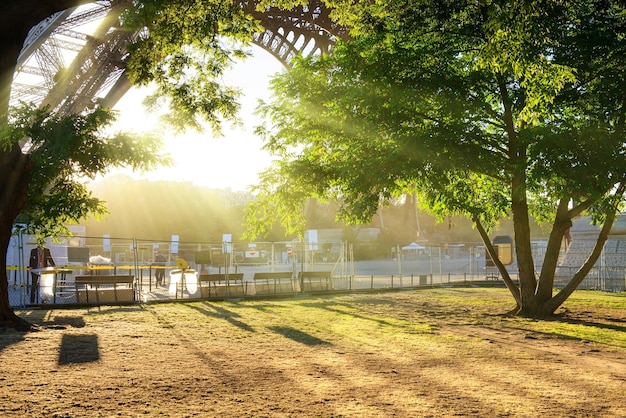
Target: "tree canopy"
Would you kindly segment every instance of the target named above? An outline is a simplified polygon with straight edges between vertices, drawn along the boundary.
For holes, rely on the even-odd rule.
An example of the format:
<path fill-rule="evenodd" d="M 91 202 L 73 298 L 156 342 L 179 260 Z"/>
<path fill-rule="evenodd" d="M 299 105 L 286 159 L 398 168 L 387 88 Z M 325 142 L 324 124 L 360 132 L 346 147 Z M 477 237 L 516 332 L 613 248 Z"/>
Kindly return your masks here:
<path fill-rule="evenodd" d="M 145 102 L 152 109 L 166 104 L 168 111 L 163 117 L 170 126 L 179 130 L 192 129 L 202 130 L 202 125 L 208 123 L 218 134 L 223 120 L 235 122 L 239 108 L 237 99 L 242 92 L 221 82 L 224 71 L 239 59 L 245 58 L 248 54 L 243 47 L 252 39 L 252 33 L 261 28 L 236 2 L 217 0 L 199 2 L 195 0 L 161 0 L 148 2 L 142 1 L 134 2 L 122 13 L 121 20 L 125 29 L 140 33 L 138 40 L 129 47 L 130 57 L 126 65 L 126 74 L 134 85 L 154 85 L 157 89 Z"/>
<path fill-rule="evenodd" d="M 126 166 L 138 169 L 149 169 L 168 161 L 160 151 L 160 139 L 154 136 L 146 135 L 139 137 L 123 133 L 110 134 L 106 132 L 116 117 L 113 111 L 97 109 L 80 114 L 56 115 L 47 110 L 25 105 L 11 110 L 7 123 L 0 126 L 0 173 L 2 173 L 0 203 L 0 241 L 4 255 L 0 263 L 2 269 L 0 283 L 0 317 L 5 320 L 13 321 L 21 326 L 28 326 L 12 315 L 8 302 L 6 268 L 6 253 L 14 222 L 19 215 L 21 221 L 27 223 L 27 230 L 41 236 L 54 236 L 67 231 L 66 224 L 78 222 L 89 214 L 98 216 L 107 212 L 104 204 L 87 189 L 86 182 L 97 175 L 106 173 L 111 167 Z"/>
<path fill-rule="evenodd" d="M 441 215 L 464 213 L 474 222 L 514 298 L 520 314 L 539 316 L 553 313 L 582 280 L 597 259 L 617 211 L 623 207 L 626 175 L 625 121 L 626 115 L 626 11 L 620 2 L 488 1 L 384 1 L 372 3 L 335 0 L 326 2 L 335 9 L 335 18 L 351 28 L 351 40 L 338 44 L 330 56 L 299 60 L 291 71 L 273 79 L 274 99 L 259 109 L 269 122 L 258 131 L 265 136 L 267 148 L 280 157 L 257 188 L 260 198 L 248 215 L 256 234 L 277 214 L 294 229 L 300 225 L 299 211 L 305 198 L 335 199 L 343 203 L 343 216 L 354 221 L 368 220 L 380 204 L 396 194 L 416 189 L 423 205 Z M 552 286 L 562 238 L 575 216 L 588 212 L 605 225 L 594 251 L 566 288 L 553 297 Z M 513 282 L 489 241 L 488 230 L 501 215 L 513 216 L 519 284 Z M 546 256 L 540 273 L 536 273 L 531 251 L 529 221 L 531 214 L 553 223 Z"/>
<path fill-rule="evenodd" d="M 26 105 L 12 110 L 8 122 L 0 137 L 4 146 L 9 147 L 16 143 L 22 144 L 22 149 L 28 156 L 31 172 L 27 197 L 28 202 L 21 213 L 22 218 L 27 220 L 31 230 L 41 235 L 55 235 L 68 223 L 75 223 L 88 214 L 103 215 L 106 211 L 102 202 L 89 192 L 85 183 L 99 174 L 105 174 L 111 167 L 126 166 L 136 169 L 150 169 L 167 161 L 160 151 L 161 139 L 148 133 L 140 137 L 120 132 L 111 135 L 105 132 L 115 120 L 115 112 L 98 109 L 78 115 L 57 116 L 44 109 L 39 109 Z"/>

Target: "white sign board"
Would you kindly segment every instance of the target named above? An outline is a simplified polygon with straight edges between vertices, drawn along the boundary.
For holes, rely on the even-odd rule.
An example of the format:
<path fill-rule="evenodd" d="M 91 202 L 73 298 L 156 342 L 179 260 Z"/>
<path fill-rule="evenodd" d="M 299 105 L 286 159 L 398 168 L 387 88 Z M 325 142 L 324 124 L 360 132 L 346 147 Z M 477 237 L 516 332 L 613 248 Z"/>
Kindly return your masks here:
<path fill-rule="evenodd" d="M 223 234 L 222 242 L 223 246 L 222 251 L 225 253 L 231 253 L 232 251 L 232 234 Z"/>
<path fill-rule="evenodd" d="M 172 234 L 171 239 L 170 253 L 177 254 L 178 254 L 179 235 L 173 235 Z"/>

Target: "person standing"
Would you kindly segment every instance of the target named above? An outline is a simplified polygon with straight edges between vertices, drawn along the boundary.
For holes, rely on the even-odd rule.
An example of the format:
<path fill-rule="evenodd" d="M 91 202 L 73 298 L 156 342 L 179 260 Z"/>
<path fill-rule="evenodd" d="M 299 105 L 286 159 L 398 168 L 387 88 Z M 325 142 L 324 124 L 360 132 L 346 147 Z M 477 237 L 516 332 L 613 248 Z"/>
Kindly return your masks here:
<path fill-rule="evenodd" d="M 55 263 L 52 257 L 49 249 L 44 247 L 43 244 L 38 243 L 36 248 L 31 250 L 29 262 L 29 270 L 31 274 L 30 303 L 33 305 L 38 298 L 39 282 L 40 273 L 33 270 L 48 267 L 54 267 Z"/>
<path fill-rule="evenodd" d="M 155 270 L 155 274 L 156 284 L 157 287 L 165 284 L 165 279 L 164 281 L 165 273 L 165 268 L 160 268 L 161 266 L 165 266 L 165 264 L 166 260 L 164 255 L 160 253 L 158 253 L 155 258 L 154 266 L 155 265 L 156 266 Z"/>

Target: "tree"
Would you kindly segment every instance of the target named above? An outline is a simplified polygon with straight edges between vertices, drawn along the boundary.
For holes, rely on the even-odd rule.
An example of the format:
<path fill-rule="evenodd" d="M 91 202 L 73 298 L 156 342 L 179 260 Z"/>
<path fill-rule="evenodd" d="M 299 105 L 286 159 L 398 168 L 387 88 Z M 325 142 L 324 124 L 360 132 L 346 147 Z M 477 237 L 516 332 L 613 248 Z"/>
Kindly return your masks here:
<path fill-rule="evenodd" d="M 42 236 L 54 236 L 66 231 L 64 224 L 75 223 L 88 214 L 101 215 L 106 212 L 102 202 L 87 190 L 84 180 L 106 172 L 111 167 L 120 165 L 129 166 L 135 169 L 148 169 L 164 161 L 159 151 L 160 139 L 148 135 L 140 138 L 125 134 L 105 135 L 102 131 L 111 124 L 115 117 L 114 112 L 98 109 L 79 115 L 57 116 L 44 109 L 38 109 L 28 106 L 11 110 L 8 123 L 0 129 L 0 149 L 20 149 L 15 144 L 23 144 L 19 156 L 7 155 L 21 162 L 22 166 L 12 166 L 13 171 L 6 173 L 1 203 L 0 230 L 0 250 L 4 255 L 0 260 L 0 321 L 7 321 L 20 328 L 28 328 L 29 324 L 17 317 L 9 306 L 8 283 L 6 272 L 6 255 L 14 221 L 18 215 L 28 221 L 28 230 Z M 8 169 L 10 160 L 0 158 L 0 169 Z"/>
<path fill-rule="evenodd" d="M 77 115 L 56 115 L 29 106 L 9 113 L 10 88 L 18 57 L 27 33 L 34 25 L 58 11 L 88 2 L 84 0 L 6 0 L 0 7 L 0 115 L 0 249 L 2 262 L 0 266 L 0 321 L 8 321 L 17 326 L 28 327 L 27 323 L 19 319 L 9 306 L 6 267 L 6 254 L 14 221 L 20 213 L 30 213 L 32 224 L 47 232 L 64 220 L 77 219 L 91 211 L 102 212 L 103 208 L 76 180 L 75 176 L 90 176 L 104 171 L 112 165 L 129 165 L 136 168 L 149 167 L 162 160 L 158 150 L 158 142 L 152 139 L 142 141 L 122 135 L 110 138 L 102 134 L 101 128 L 110 124 L 112 114 L 103 108 Z M 199 120 L 208 121 L 217 132 L 223 119 L 235 121 L 237 91 L 220 85 L 215 81 L 232 62 L 232 58 L 246 55 L 240 49 L 225 44 L 218 33 L 233 39 L 247 40 L 257 25 L 233 2 L 181 0 L 133 1 L 113 0 L 127 8 L 123 16 L 124 28 L 142 33 L 135 45 L 130 47 L 133 56 L 128 63 L 127 73 L 132 82 L 141 85 L 152 83 L 158 88 L 150 103 L 157 104 L 165 101 L 171 110 L 170 122 L 181 130 L 185 126 L 200 127 Z M 24 152 L 24 141 L 31 143 L 30 151 Z"/>
<path fill-rule="evenodd" d="M 516 314 L 537 317 L 551 315 L 569 297 L 597 260 L 617 212 L 624 206 L 626 178 L 625 120 L 626 116 L 626 11 L 620 2 L 583 0 L 567 3 L 548 1 L 398 1 L 358 2 L 328 0 L 339 22 L 351 27 L 351 39 L 336 46 L 332 55 L 299 61 L 291 71 L 273 80 L 274 99 L 259 109 L 272 126 L 259 128 L 268 149 L 281 158 L 265 174 L 257 190 L 260 199 L 250 209 L 251 234 L 258 233 L 276 213 L 294 229 L 301 224 L 297 214 L 304 198 L 337 199 L 343 203 L 342 214 L 347 220 L 366 221 L 374 214 L 379 204 L 402 192 L 417 190 L 421 202 L 441 216 L 463 213 L 471 218 L 516 302 Z M 565 288 L 554 295 L 553 284 L 562 238 L 576 216 L 586 212 L 604 226 L 593 251 Z M 487 233 L 501 215 L 512 215 L 519 284 L 515 283 L 498 259 Z M 531 252 L 530 221 L 532 215 L 553 223 L 541 272 L 536 272 Z"/>

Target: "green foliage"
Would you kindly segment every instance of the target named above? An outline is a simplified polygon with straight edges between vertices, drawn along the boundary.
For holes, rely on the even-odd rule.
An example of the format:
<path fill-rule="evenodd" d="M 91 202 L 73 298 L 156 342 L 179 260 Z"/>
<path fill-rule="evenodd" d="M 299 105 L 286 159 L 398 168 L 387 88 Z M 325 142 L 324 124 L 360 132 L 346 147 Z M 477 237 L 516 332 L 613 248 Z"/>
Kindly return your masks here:
<path fill-rule="evenodd" d="M 490 227 L 501 215 L 510 213 L 512 198 L 517 192 L 542 221 L 550 218 L 560 200 L 593 203 L 600 209 L 602 200 L 610 197 L 626 176 L 626 153 L 624 142 L 626 71 L 626 16 L 620 3 L 584 1 L 569 5 L 553 2 L 384 1 L 369 3 L 338 0 L 326 2 L 335 8 L 334 16 L 351 28 L 352 40 L 337 45 L 330 56 L 299 60 L 289 73 L 277 76 L 273 82 L 274 98 L 259 109 L 271 125 L 260 129 L 269 149 L 280 159 L 265 176 L 260 197 L 272 203 L 256 203 L 258 221 L 268 214 L 292 221 L 298 220 L 281 212 L 300 208 L 286 199 L 312 197 L 341 201 L 344 220 L 366 222 L 380 204 L 411 187 L 417 187 L 422 201 L 441 217 L 463 212 Z"/>
<path fill-rule="evenodd" d="M 256 199 L 245 208 L 244 219 L 247 228 L 244 237 L 254 239 L 271 235 L 270 234 L 276 220 L 284 227 L 287 234 L 294 234 L 303 235 L 303 226 L 306 222 L 304 211 L 305 201 L 310 192 L 309 184 L 290 183 L 288 178 L 282 178 L 280 171 L 270 171 L 261 174 L 261 186 L 254 188 Z"/>
<path fill-rule="evenodd" d="M 57 116 L 47 110 L 25 105 L 19 108 L 11 108 L 10 124 L 3 126 L 4 140 L 22 144 L 32 166 L 28 192 L 28 203 L 22 214 L 28 218 L 31 229 L 43 235 L 55 235 L 64 224 L 77 222 L 89 213 L 100 215 L 106 212 L 103 203 L 92 195 L 86 188 L 84 181 L 105 173 L 112 167 L 127 166 L 136 169 L 149 169 L 168 161 L 159 151 L 161 140 L 151 135 L 136 137 L 122 133 L 107 135 L 105 131 L 115 119 L 115 112 L 97 109 L 81 115 Z"/>
<path fill-rule="evenodd" d="M 157 90 L 145 101 L 149 107 L 156 109 L 166 103 L 171 110 L 163 115 L 166 122 L 180 131 L 190 128 L 201 130 L 203 122 L 208 122 L 215 132 L 219 132 L 223 118 L 235 121 L 239 105 L 236 100 L 240 92 L 219 82 L 226 69 L 233 64 L 234 60 L 243 58 L 248 54 L 241 48 L 241 42 L 251 41 L 251 34 L 260 27 L 236 4 L 219 0 L 206 1 L 192 0 L 135 1 L 122 15 L 123 24 L 129 30 L 142 32 L 139 39 L 129 47 L 131 54 L 127 66 L 127 74 L 134 85 L 154 84 Z"/>
<path fill-rule="evenodd" d="M 466 214 L 475 224 L 487 248 L 492 249 L 488 232 L 502 215 L 512 215 L 519 284 L 515 284 L 506 268 L 494 258 L 497 268 L 515 300 L 519 314 L 539 317 L 551 314 L 568 298 L 600 255 L 596 249 L 566 287 L 553 297 L 553 284 L 562 238 L 575 217 L 584 212 L 592 213 L 594 222 L 605 222 L 604 234 L 608 233 L 617 211 L 624 207 L 626 183 L 626 10 L 622 2 L 584 0 L 568 3 L 548 1 L 470 1 L 384 0 L 373 2 L 327 0 L 339 22 L 350 28 L 351 39 L 337 45 L 330 55 L 297 61 L 293 70 L 274 79 L 275 98 L 259 108 L 271 125 L 258 130 L 266 139 L 268 149 L 280 158 L 264 179 L 277 183 L 259 186 L 259 190 L 276 190 L 269 198 L 273 212 L 262 202 L 257 202 L 257 225 L 274 217 L 288 218 L 280 212 L 299 207 L 284 199 L 313 197 L 341 201 L 343 219 L 354 222 L 365 222 L 379 206 L 402 192 L 417 190 L 421 202 L 441 218 L 454 214 Z M 541 221 L 550 220 L 553 224 L 539 278 L 532 255 L 530 228 L 532 216 Z M 279 190 L 286 185 L 302 193 L 288 195 Z"/>

